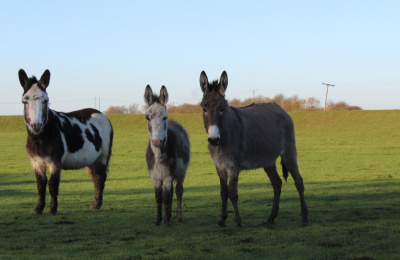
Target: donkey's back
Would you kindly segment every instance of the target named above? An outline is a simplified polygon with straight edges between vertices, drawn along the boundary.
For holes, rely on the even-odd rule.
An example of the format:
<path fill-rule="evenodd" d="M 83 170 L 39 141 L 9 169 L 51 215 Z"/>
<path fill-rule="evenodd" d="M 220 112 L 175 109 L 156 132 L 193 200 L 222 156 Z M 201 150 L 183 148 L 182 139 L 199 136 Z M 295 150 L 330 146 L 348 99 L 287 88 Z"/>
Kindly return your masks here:
<path fill-rule="evenodd" d="M 168 120 L 168 142 L 170 142 L 168 146 L 170 151 L 173 155 L 172 157 L 175 161 L 174 167 L 173 165 L 174 171 L 170 173 L 173 174 L 174 179 L 177 178 L 185 178 L 186 171 L 188 167 L 190 158 L 190 144 L 188 135 L 185 129 L 178 123 L 172 120 Z"/>
<path fill-rule="evenodd" d="M 295 139 L 293 122 L 291 118 L 280 106 L 275 103 L 261 103 L 251 105 L 246 107 L 236 108 L 232 107 L 233 113 L 237 120 L 229 120 L 234 124 L 240 124 L 237 128 L 240 135 L 239 139 L 240 141 L 241 152 L 240 169 L 252 169 L 268 167 L 275 163 L 276 159 L 280 156 L 285 157 L 285 156 L 296 157 Z"/>

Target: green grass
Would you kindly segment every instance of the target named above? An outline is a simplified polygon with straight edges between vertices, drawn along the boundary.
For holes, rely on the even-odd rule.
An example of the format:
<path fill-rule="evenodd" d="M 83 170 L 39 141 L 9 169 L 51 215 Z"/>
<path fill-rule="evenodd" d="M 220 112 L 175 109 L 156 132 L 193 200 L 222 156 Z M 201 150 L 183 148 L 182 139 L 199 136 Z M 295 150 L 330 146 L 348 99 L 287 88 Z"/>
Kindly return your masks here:
<path fill-rule="evenodd" d="M 299 199 L 292 179 L 283 185 L 279 215 L 273 227 L 260 224 L 269 217 L 273 196 L 273 191 L 266 174 L 261 170 L 242 172 L 239 181 L 239 207 L 244 228 L 236 229 L 232 212 L 229 216 L 225 228 L 215 228 L 220 212 L 219 180 L 207 149 L 207 143 L 201 115 L 169 115 L 188 128 L 191 143 L 192 157 L 184 187 L 183 203 L 184 223 L 177 223 L 175 213 L 172 218 L 172 227 L 155 227 L 156 205 L 152 184 L 145 164 L 145 152 L 148 136 L 143 115 L 119 115 L 109 116 L 115 131 L 113 151 L 102 210 L 89 210 L 94 195 L 94 188 L 89 176 L 82 170 L 62 172 L 60 186 L 58 216 L 47 215 L 50 196 L 47 195 L 46 213 L 39 216 L 30 215 L 37 203 L 36 181 L 24 148 L 26 132 L 22 117 L 0 117 L 0 259 L 25 258 L 61 259 L 65 258 L 130 259 L 178 258 L 205 259 L 261 258 L 274 259 L 397 259 L 400 254 L 400 141 L 400 111 L 334 111 L 330 112 L 296 112 L 290 113 L 295 123 L 300 171 L 304 180 L 311 224 L 304 227 L 301 222 Z M 172 210 L 176 209 L 176 196 Z"/>

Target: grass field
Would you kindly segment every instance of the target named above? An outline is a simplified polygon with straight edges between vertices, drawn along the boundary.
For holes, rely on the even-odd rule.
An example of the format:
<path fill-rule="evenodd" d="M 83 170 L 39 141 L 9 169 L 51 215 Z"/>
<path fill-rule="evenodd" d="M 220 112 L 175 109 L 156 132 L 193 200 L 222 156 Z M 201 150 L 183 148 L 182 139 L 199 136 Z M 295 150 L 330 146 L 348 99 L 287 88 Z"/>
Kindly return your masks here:
<path fill-rule="evenodd" d="M 45 214 L 38 216 L 30 215 L 37 203 L 36 181 L 24 148 L 26 132 L 22 117 L 0 117 L 0 259 L 26 258 L 57 259 L 69 258 L 92 259 L 161 259 L 165 258 L 188 259 L 233 259 L 237 258 L 268 259 L 399 259 L 400 252 L 400 111 L 342 111 L 338 112 L 296 112 L 291 114 L 295 124 L 300 170 L 304 181 L 311 225 L 302 226 L 298 195 L 291 177 L 283 184 L 279 216 L 272 227 L 262 225 L 269 215 L 273 198 L 273 191 L 266 174 L 261 170 L 241 172 L 239 183 L 239 207 L 242 218 L 243 229 L 236 229 L 231 206 L 226 228 L 215 228 L 220 212 L 219 180 L 207 149 L 207 138 L 200 114 L 188 115 L 169 115 L 187 128 L 191 142 L 192 158 L 184 185 L 183 210 L 184 223 L 177 223 L 176 214 L 172 216 L 171 227 L 155 227 L 156 205 L 153 188 L 145 162 L 145 153 L 148 137 L 144 115 L 118 115 L 110 116 L 115 132 L 112 158 L 101 210 L 90 210 L 94 192 L 93 184 L 85 170 L 62 171 L 60 184 L 58 216 L 48 216 L 50 197 L 48 193 Z M 176 208 L 176 199 L 174 195 L 173 213 Z"/>

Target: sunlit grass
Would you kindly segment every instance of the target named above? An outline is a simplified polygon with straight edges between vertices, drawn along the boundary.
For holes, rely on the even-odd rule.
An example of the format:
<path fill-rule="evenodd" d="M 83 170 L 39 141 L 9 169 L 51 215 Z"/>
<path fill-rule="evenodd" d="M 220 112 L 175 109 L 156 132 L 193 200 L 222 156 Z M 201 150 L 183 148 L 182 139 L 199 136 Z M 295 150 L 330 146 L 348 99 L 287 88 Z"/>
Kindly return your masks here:
<path fill-rule="evenodd" d="M 329 112 L 296 112 L 291 114 L 295 123 L 300 171 L 304 180 L 311 224 L 304 227 L 301 222 L 299 199 L 292 178 L 283 184 L 279 215 L 274 226 L 267 227 L 261 224 L 269 217 L 273 196 L 272 188 L 264 171 L 260 170 L 242 172 L 239 179 L 239 207 L 244 228 L 236 229 L 232 212 L 229 216 L 224 229 L 215 228 L 220 212 L 219 180 L 207 149 L 206 136 L 201 115 L 169 115 L 186 127 L 190 135 L 192 158 L 184 185 L 183 212 L 184 223 L 177 223 L 175 214 L 176 200 L 174 196 L 172 227 L 155 227 L 156 207 L 154 192 L 145 161 L 145 151 L 148 140 L 148 135 L 143 115 L 118 115 L 110 116 L 115 131 L 113 152 L 101 210 L 95 211 L 89 209 L 94 193 L 94 186 L 85 170 L 63 171 L 61 175 L 58 216 L 48 216 L 50 198 L 47 194 L 47 205 L 43 215 L 31 216 L 37 201 L 36 181 L 24 148 L 26 132 L 22 117 L 0 117 L 0 258 L 81 258 L 121 259 L 164 258 L 218 259 L 246 258 L 291 259 L 355 259 L 365 257 L 380 259 L 393 259 L 400 255 L 400 203 L 399 198 L 400 156 L 400 111 L 333 111 Z"/>

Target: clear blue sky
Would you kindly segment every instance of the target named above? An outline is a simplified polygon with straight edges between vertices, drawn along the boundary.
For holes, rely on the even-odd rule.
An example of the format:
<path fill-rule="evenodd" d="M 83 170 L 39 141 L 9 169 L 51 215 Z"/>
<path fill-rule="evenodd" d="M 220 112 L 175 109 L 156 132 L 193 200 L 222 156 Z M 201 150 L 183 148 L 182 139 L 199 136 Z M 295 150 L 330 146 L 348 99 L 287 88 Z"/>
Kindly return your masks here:
<path fill-rule="evenodd" d="M 41 76 L 45 69 L 50 69 L 51 78 L 48 90 L 52 110 L 69 111 L 87 107 L 94 107 L 94 97 L 101 97 L 101 111 L 112 105 L 144 104 L 143 95 L 147 83 L 158 92 L 162 84 L 168 88 L 171 103 L 198 103 L 202 96 L 198 82 L 201 71 L 205 70 L 210 80 L 219 78 L 223 70 L 227 70 L 229 81 L 226 97 L 244 99 L 252 96 L 251 90 L 256 89 L 256 95 L 272 97 L 281 92 L 287 97 L 297 95 L 301 98 L 316 97 L 324 104 L 326 88 L 320 84 L 324 81 L 337 85 L 330 89 L 328 99 L 336 102 L 341 101 L 367 109 L 400 109 L 400 1 L 184 1 L 3 1 L 0 5 L 0 74 L 1 78 L 0 115 L 21 115 L 23 108 L 21 102 L 22 89 L 18 79 L 18 69 L 23 68 L 29 75 Z"/>

